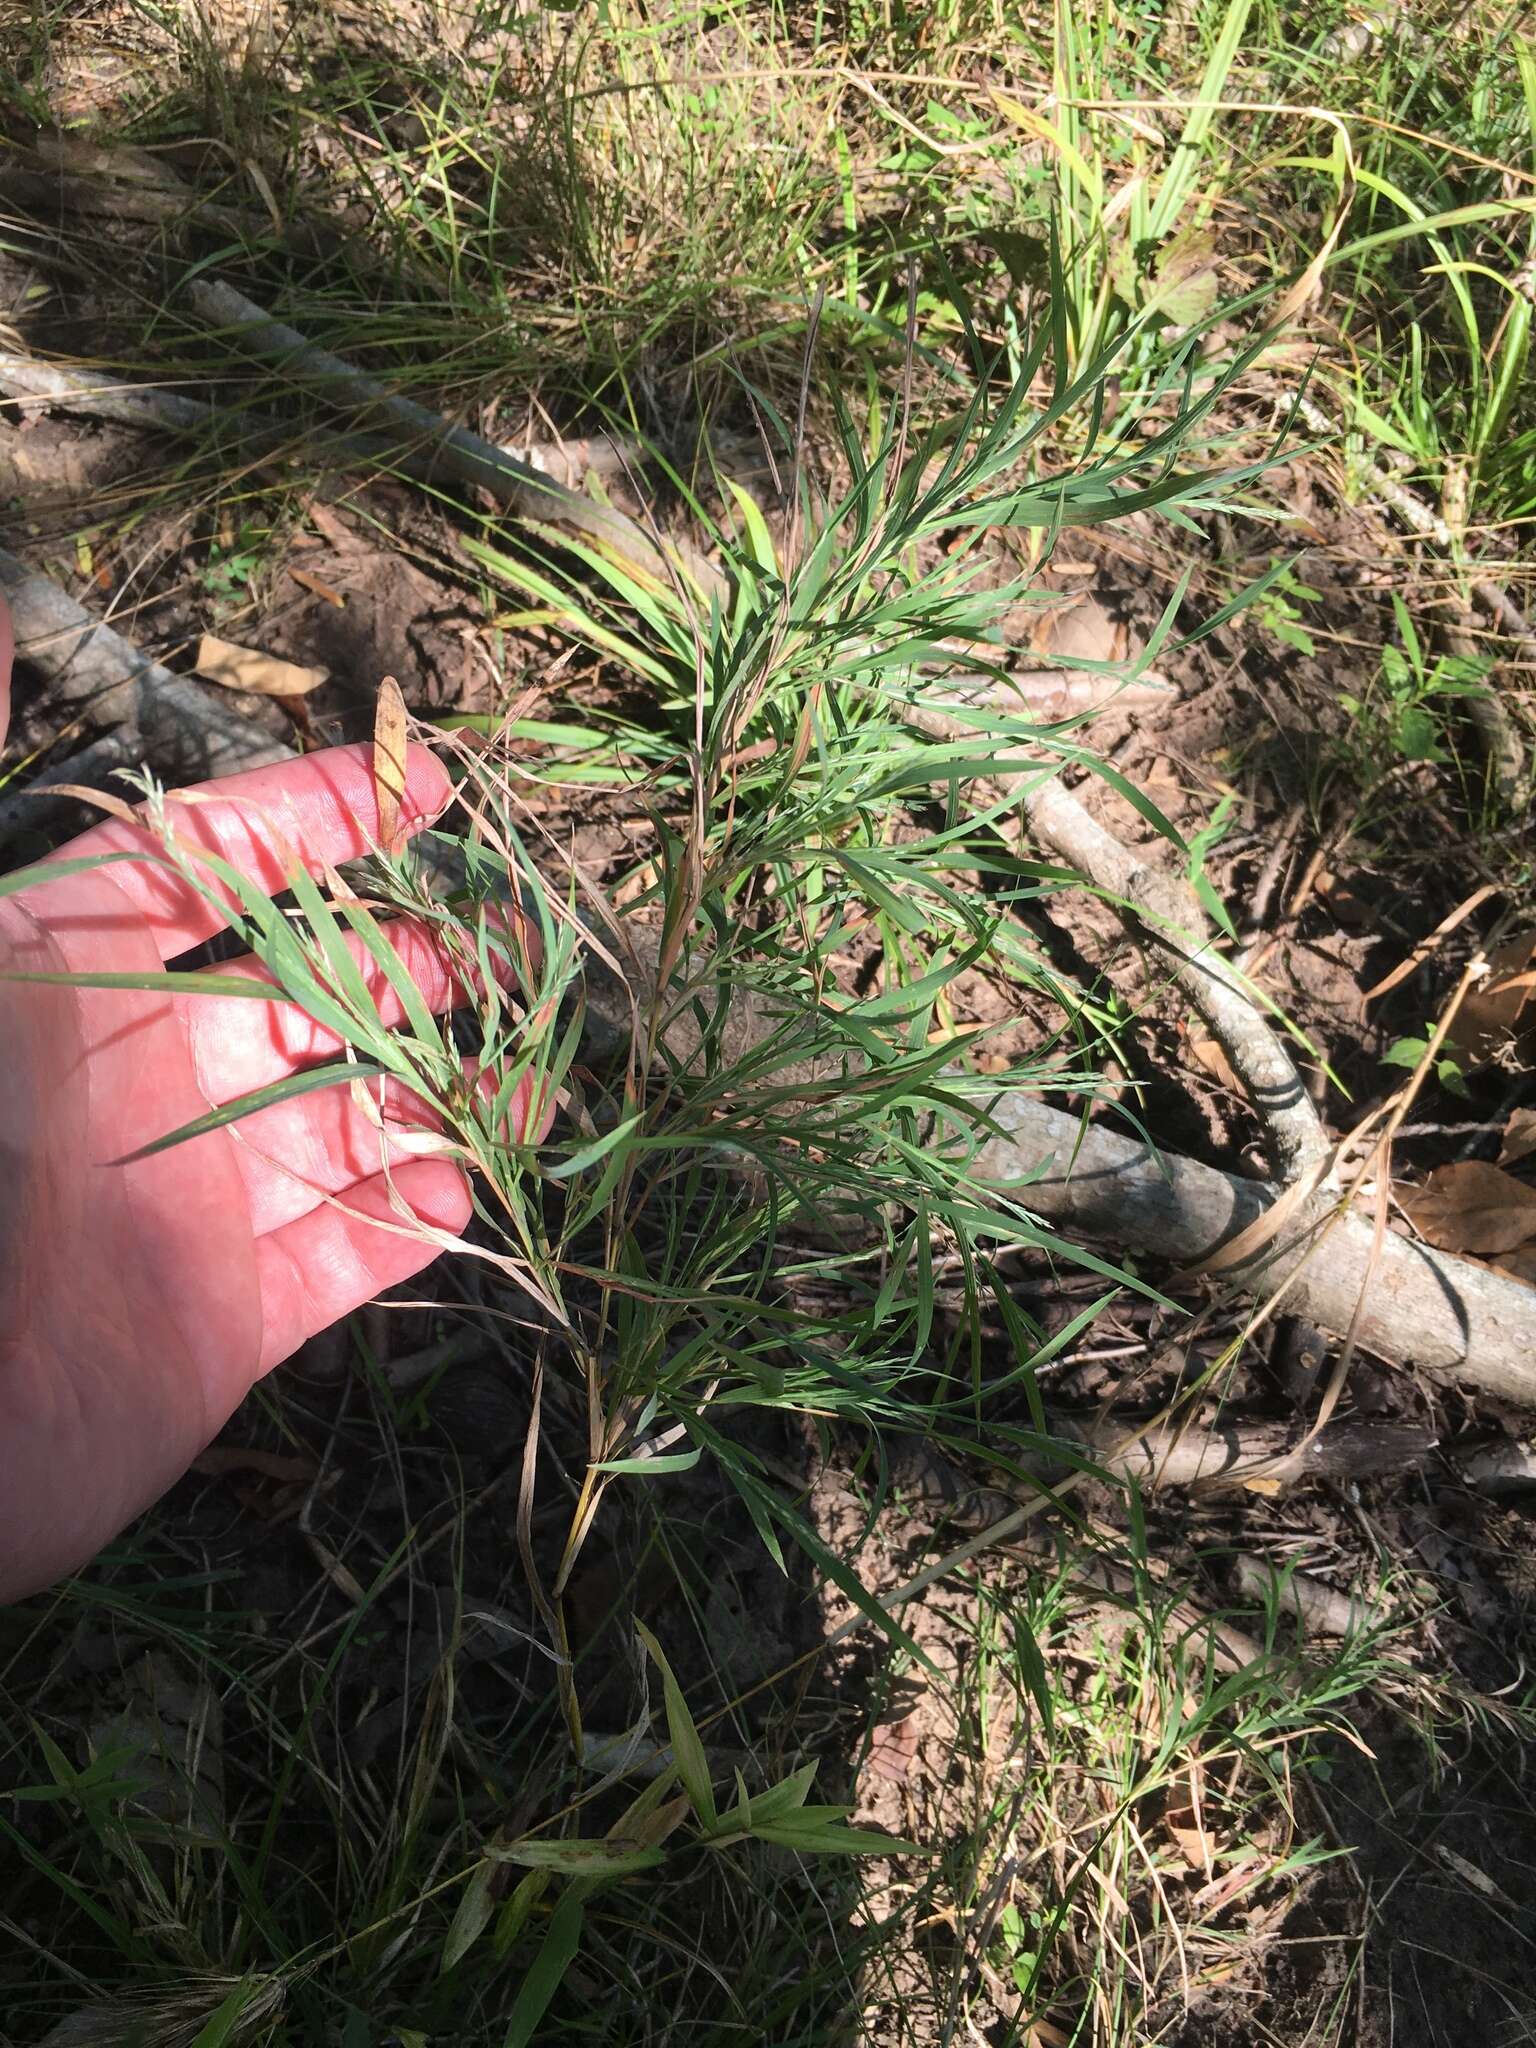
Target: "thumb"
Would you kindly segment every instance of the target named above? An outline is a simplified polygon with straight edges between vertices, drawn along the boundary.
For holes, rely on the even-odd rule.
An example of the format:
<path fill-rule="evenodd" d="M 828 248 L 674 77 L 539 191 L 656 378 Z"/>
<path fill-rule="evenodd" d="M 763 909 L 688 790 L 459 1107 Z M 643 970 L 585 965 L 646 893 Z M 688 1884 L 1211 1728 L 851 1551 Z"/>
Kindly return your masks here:
<path fill-rule="evenodd" d="M 13 658 L 14 636 L 10 611 L 4 597 L 0 594 L 0 749 L 4 746 L 9 722 L 11 677 Z"/>

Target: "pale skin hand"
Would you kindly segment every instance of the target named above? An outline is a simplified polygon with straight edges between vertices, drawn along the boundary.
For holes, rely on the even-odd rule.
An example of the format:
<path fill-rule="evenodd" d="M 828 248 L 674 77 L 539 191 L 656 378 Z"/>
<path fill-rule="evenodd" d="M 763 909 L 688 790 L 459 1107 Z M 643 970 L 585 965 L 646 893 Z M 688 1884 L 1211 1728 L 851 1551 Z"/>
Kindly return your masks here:
<path fill-rule="evenodd" d="M 427 1265 L 437 1252 L 391 1206 L 390 1187 L 427 1224 L 457 1235 L 471 1215 L 467 1182 L 452 1161 L 393 1154 L 344 1086 L 312 1092 L 130 1166 L 109 1163 L 209 1110 L 335 1051 L 335 1040 L 286 1004 L 0 982 L 0 1602 L 20 1598 L 78 1567 L 184 1473 L 259 1378 L 316 1333 Z M 0 970 L 151 973 L 215 933 L 218 915 L 161 866 L 123 861 L 31 887 L 0 901 Z M 275 890 L 283 888 L 286 845 L 312 866 L 361 855 L 378 824 L 369 748 L 335 749 L 203 786 L 218 801 L 173 809 L 181 836 L 210 847 Z M 418 830 L 447 804 L 449 782 L 430 754 L 412 749 L 401 822 Z M 448 1009 L 460 993 L 427 936 L 400 925 L 396 946 L 435 1009 Z M 60 850 L 59 859 L 157 843 L 134 827 L 110 820 Z M 0 743 L 9 710 L 10 622 L 0 602 Z M 399 1012 L 376 966 L 362 964 L 386 1018 Z"/>

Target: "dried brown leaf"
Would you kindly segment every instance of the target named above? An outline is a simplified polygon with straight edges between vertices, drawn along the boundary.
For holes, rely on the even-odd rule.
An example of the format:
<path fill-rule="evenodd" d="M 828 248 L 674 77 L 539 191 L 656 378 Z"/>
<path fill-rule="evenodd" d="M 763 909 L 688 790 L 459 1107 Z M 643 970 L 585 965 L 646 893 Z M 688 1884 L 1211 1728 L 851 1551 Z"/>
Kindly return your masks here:
<path fill-rule="evenodd" d="M 1478 1161 L 1458 1161 L 1435 1170 L 1424 1187 L 1398 1187 L 1398 1198 L 1416 1229 L 1430 1245 L 1446 1251 L 1492 1257 L 1510 1253 L 1536 1237 L 1536 1191 L 1495 1165 Z"/>
<path fill-rule="evenodd" d="M 1190 1053 L 1198 1064 L 1222 1087 L 1236 1094 L 1242 1094 L 1242 1085 L 1220 1043 L 1202 1026 L 1192 1024 L 1187 1033 L 1187 1041 Z"/>
<path fill-rule="evenodd" d="M 1165 1816 L 1165 1825 L 1174 1844 L 1190 1869 L 1204 1871 L 1209 1878 L 1217 1845 L 1215 1839 L 1201 1824 L 1193 1808 L 1183 1807 L 1170 1810 Z"/>
<path fill-rule="evenodd" d="M 205 634 L 200 639 L 196 663 L 197 674 L 226 688 L 272 697 L 294 697 L 308 694 L 328 680 L 328 669 L 299 666 L 268 654 Z"/>
<path fill-rule="evenodd" d="M 882 1725 L 873 1731 L 868 1757 L 868 1767 L 873 1775 L 894 1782 L 905 1782 L 917 1757 L 919 1737 L 918 1716 L 914 1713 L 893 1724 Z"/>
<path fill-rule="evenodd" d="M 288 569 L 289 576 L 301 587 L 320 597 L 329 604 L 340 610 L 345 608 L 345 599 L 335 588 L 310 571 L 290 565 Z"/>
<path fill-rule="evenodd" d="M 406 782 L 407 754 L 407 713 L 400 687 L 393 676 L 387 676 L 380 682 L 376 707 L 373 749 L 373 772 L 379 820 L 379 843 L 386 853 L 397 852 L 400 838 L 400 816 Z"/>
<path fill-rule="evenodd" d="M 1510 1115 L 1504 1131 L 1498 1163 L 1502 1166 L 1512 1164 L 1536 1152 L 1536 1109 L 1516 1108 Z"/>
<path fill-rule="evenodd" d="M 1467 993 L 1449 1033 L 1451 1044 L 1475 1065 L 1487 1062 L 1513 1043 L 1528 1039 L 1536 1013 L 1530 1008 L 1536 992 L 1536 931 L 1527 930 L 1496 948 L 1489 956 L 1490 973 L 1485 981 Z"/>

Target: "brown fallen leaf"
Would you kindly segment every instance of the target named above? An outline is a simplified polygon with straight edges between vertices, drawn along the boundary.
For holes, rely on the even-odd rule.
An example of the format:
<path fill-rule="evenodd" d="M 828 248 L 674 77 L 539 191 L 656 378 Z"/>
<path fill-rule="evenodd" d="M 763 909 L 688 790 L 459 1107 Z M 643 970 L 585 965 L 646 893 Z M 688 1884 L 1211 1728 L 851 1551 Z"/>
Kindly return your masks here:
<path fill-rule="evenodd" d="M 1220 1044 L 1203 1026 L 1193 1024 L 1187 1029 L 1186 1037 L 1189 1050 L 1194 1059 L 1219 1085 L 1235 1094 L 1242 1094 L 1242 1086 Z"/>
<path fill-rule="evenodd" d="M 303 588 L 311 592 L 339 610 L 345 608 L 345 597 L 313 572 L 290 565 L 288 571 L 289 577 Z"/>
<path fill-rule="evenodd" d="M 1210 1879 L 1216 1845 L 1215 1839 L 1201 1825 L 1192 1807 L 1170 1809 L 1164 1816 L 1164 1823 L 1175 1846 L 1190 1869 L 1203 1871 Z"/>
<path fill-rule="evenodd" d="M 405 791 L 407 763 L 407 712 L 397 680 L 389 675 L 380 681 L 376 706 L 372 763 L 379 822 L 379 844 L 387 855 L 398 851 L 401 806 Z"/>
<path fill-rule="evenodd" d="M 1314 888 L 1338 923 L 1351 930 L 1364 931 L 1372 928 L 1376 920 L 1371 907 L 1349 883 L 1326 870 L 1320 870 L 1314 879 Z"/>
<path fill-rule="evenodd" d="M 1127 647 L 1127 630 L 1094 597 L 1086 594 L 1046 612 L 1031 637 L 1031 644 L 1039 651 L 1066 660 L 1114 662 L 1124 659 Z"/>
<path fill-rule="evenodd" d="M 1488 1162 L 1460 1161 L 1436 1169 L 1422 1187 L 1398 1186 L 1396 1194 L 1414 1226 L 1430 1246 L 1446 1251 L 1492 1257 L 1510 1253 L 1536 1237 L 1536 1190 Z"/>
<path fill-rule="evenodd" d="M 328 679 L 329 670 L 302 666 L 207 634 L 201 636 L 195 667 L 199 675 L 224 687 L 272 697 L 298 697 L 313 691 Z"/>
<path fill-rule="evenodd" d="M 358 545 L 358 535 L 330 507 L 318 501 L 312 500 L 306 505 L 306 516 L 316 529 L 332 546 L 342 550 L 353 549 Z"/>
<path fill-rule="evenodd" d="M 1491 972 L 1485 981 L 1468 991 L 1448 1033 L 1452 1045 L 1474 1064 L 1484 1063 L 1529 1033 L 1536 1016 L 1531 1006 L 1536 989 L 1536 931 L 1527 930 L 1501 945 L 1488 956 Z"/>
<path fill-rule="evenodd" d="M 1498 1164 L 1509 1165 L 1536 1153 L 1536 1110 L 1517 1108 L 1511 1112 L 1504 1131 Z"/>
<path fill-rule="evenodd" d="M 899 1721 L 879 1726 L 873 1731 L 868 1756 L 868 1767 L 873 1775 L 894 1782 L 902 1782 L 908 1777 L 917 1755 L 919 1738 L 918 1716 L 914 1713 Z"/>
<path fill-rule="evenodd" d="M 1494 1269 L 1526 1285 L 1536 1285 L 1536 1244 L 1529 1243 L 1500 1256 L 1494 1263 Z"/>

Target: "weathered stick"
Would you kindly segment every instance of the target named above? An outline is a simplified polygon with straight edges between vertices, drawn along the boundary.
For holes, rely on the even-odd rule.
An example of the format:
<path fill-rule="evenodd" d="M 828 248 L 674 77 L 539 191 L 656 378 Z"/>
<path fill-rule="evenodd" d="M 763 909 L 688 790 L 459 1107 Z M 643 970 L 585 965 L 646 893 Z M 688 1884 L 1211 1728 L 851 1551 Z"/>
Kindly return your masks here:
<path fill-rule="evenodd" d="M 1221 1283 L 1253 1298 L 1282 1290 L 1286 1309 L 1340 1335 L 1347 1331 L 1364 1294 L 1356 1341 L 1375 1356 L 1446 1382 L 1462 1380 L 1500 1397 L 1536 1408 L 1536 1291 L 1491 1270 L 1389 1233 L 1377 1258 L 1371 1219 L 1338 1211 L 1338 1200 L 1321 1191 L 1299 1206 L 1264 1252 L 1223 1272 Z M 1025 1209 L 1063 1231 L 1194 1268 L 1268 1214 L 1283 1192 L 1275 1185 L 1229 1174 L 1078 1118 L 1019 1091 L 990 1098 L 979 1095 L 1001 1133 L 982 1144 L 968 1169 L 974 1182 L 1006 1189 Z M 626 1056 L 635 1014 L 656 1000 L 657 947 L 653 928 L 627 919 L 625 942 L 613 942 L 629 957 L 633 998 L 611 972 L 589 957 L 583 1056 L 601 1065 Z M 764 1042 L 780 1021 L 742 992 L 733 998 L 726 1037 L 735 1058 Z M 788 1060 L 773 1076 L 776 1084 L 824 1087 L 838 1078 L 826 1061 Z M 699 1033 L 681 1006 L 672 1006 L 676 1021 L 666 1034 L 673 1058 L 685 1064 L 698 1049 Z M 1326 1457 L 1333 1439 L 1324 1434 L 1304 1457 Z"/>
<path fill-rule="evenodd" d="M 13 351 L 0 351 L 0 391 L 10 398 L 76 414 L 154 430 L 182 433 L 203 428 L 215 419 L 213 406 L 162 387 L 138 385 L 103 373 L 71 369 Z"/>
<path fill-rule="evenodd" d="M 486 490 L 517 517 L 536 523 L 567 527 L 597 540 L 645 575 L 671 580 L 680 564 L 706 591 L 721 584 L 719 573 L 690 550 L 674 549 L 672 561 L 635 521 L 613 507 L 600 505 L 504 449 L 397 394 L 338 357 L 309 343 L 300 332 L 274 319 L 227 283 L 202 277 L 189 284 L 188 295 L 199 316 L 212 327 L 228 332 L 253 353 L 278 363 L 340 405 L 387 419 L 398 432 L 413 461 L 424 464 L 427 473 Z"/>
<path fill-rule="evenodd" d="M 1291 1057 L 1233 967 L 1216 951 L 1202 910 L 1188 887 L 1137 857 L 1088 813 L 1043 760 L 1037 768 L 995 771 L 992 780 L 999 789 L 1016 791 L 1032 831 L 1050 848 L 1072 864 L 1119 909 L 1130 911 L 1146 935 L 1172 963 L 1174 976 L 1213 1033 L 1249 1095 L 1267 1136 L 1273 1169 L 1287 1186 L 1329 1158 L 1330 1141 Z M 920 729 L 947 740 L 971 736 L 973 729 L 938 704 L 899 705 L 903 718 Z"/>
<path fill-rule="evenodd" d="M 172 434 L 203 434 L 235 427 L 245 437 L 280 445 L 295 440 L 294 426 L 271 415 L 242 411 L 234 413 L 178 391 L 42 360 L 23 353 L 0 351 L 0 393 L 20 403 Z M 593 436 L 502 451 L 512 461 L 525 463 L 565 487 L 576 486 L 584 474 L 617 475 L 644 458 L 639 443 L 619 437 Z M 382 438 L 337 432 L 322 439 L 323 451 L 354 464 L 397 469 L 408 475 L 430 476 L 433 462 Z M 313 448 L 313 436 L 306 435 L 306 449 Z"/>
<path fill-rule="evenodd" d="M 1371 1354 L 1443 1382 L 1465 1381 L 1497 1397 L 1536 1407 L 1536 1290 L 1474 1263 L 1388 1232 L 1377 1256 L 1372 1222 L 1320 1193 L 1298 1209 L 1279 1238 L 1251 1261 L 1223 1272 L 1222 1281 L 1253 1297 L 1282 1291 L 1285 1308 L 1335 1333 L 1346 1332 L 1361 1301 L 1357 1343 Z M 1009 1186 L 1019 1203 L 1065 1232 L 1078 1233 L 1194 1267 L 1270 1211 L 1282 1191 L 1269 1183 L 1243 1179 L 1177 1155 L 1154 1153 L 1144 1142 L 1078 1119 L 1019 1092 L 994 1100 L 990 1114 L 1005 1133 L 982 1146 L 970 1170 L 979 1182 Z"/>
<path fill-rule="evenodd" d="M 107 732 L 79 750 L 47 762 L 42 768 L 28 771 L 23 784 L 17 793 L 0 795 L 0 846 L 16 832 L 47 830 L 62 808 L 76 804 L 69 795 L 50 795 L 57 785 L 109 790 L 115 769 L 135 765 L 133 756 L 119 733 Z"/>
<path fill-rule="evenodd" d="M 1379 1624 L 1386 1618 L 1379 1606 L 1359 1596 L 1342 1593 L 1313 1576 L 1299 1571 L 1283 1572 L 1268 1561 L 1249 1556 L 1238 1557 L 1234 1575 L 1239 1592 L 1247 1599 L 1261 1602 L 1273 1599 L 1309 1633 L 1342 1637 Z"/>
<path fill-rule="evenodd" d="M 290 757 L 293 750 L 280 737 L 286 729 L 280 710 L 264 704 L 253 716 L 243 715 L 214 693 L 152 661 L 95 618 L 50 579 L 0 549 L 0 588 L 12 609 L 17 658 L 45 676 L 53 702 L 95 731 L 116 731 L 134 759 L 150 759 L 168 779 L 198 780 Z"/>
<path fill-rule="evenodd" d="M 1153 1427 L 1127 1441 L 1127 1420 L 1112 1415 L 1087 1425 L 1057 1413 L 1051 1423 L 1057 1434 L 1077 1438 L 1104 1468 L 1143 1484 L 1239 1488 L 1257 1478 L 1284 1484 L 1315 1477 L 1358 1477 L 1407 1470 L 1423 1463 L 1435 1446 L 1434 1432 L 1417 1425 L 1365 1419 L 1331 1423 L 1313 1437 L 1287 1424 L 1244 1420 L 1221 1420 L 1205 1427 Z"/>

